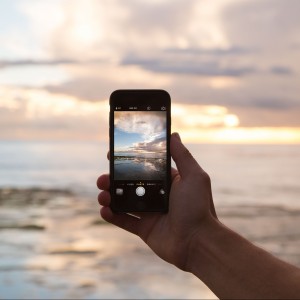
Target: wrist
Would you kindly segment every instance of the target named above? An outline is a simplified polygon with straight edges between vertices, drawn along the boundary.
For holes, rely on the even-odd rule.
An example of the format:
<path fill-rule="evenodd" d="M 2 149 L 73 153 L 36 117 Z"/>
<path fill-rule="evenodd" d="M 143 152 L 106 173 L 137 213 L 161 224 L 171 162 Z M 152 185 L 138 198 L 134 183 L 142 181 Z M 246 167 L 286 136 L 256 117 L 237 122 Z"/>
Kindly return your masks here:
<path fill-rule="evenodd" d="M 191 236 L 188 246 L 187 253 L 185 268 L 185 271 L 192 273 L 198 277 L 201 274 L 198 274 L 199 270 L 203 269 L 204 264 L 208 261 L 208 257 L 213 255 L 213 250 L 216 244 L 217 240 L 217 236 L 222 229 L 223 225 L 217 219 L 210 215 L 195 231 Z M 199 269 L 199 264 L 201 265 Z"/>

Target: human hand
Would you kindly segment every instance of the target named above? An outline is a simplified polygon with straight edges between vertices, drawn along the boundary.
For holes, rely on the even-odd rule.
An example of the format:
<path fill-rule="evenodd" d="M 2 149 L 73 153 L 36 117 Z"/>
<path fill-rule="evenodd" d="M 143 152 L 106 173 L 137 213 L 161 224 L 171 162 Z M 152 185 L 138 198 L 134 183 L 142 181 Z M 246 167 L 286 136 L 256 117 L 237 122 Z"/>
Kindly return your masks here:
<path fill-rule="evenodd" d="M 109 207 L 110 201 L 109 184 L 109 175 L 105 174 L 100 176 L 97 181 L 98 188 L 102 190 L 98 197 L 99 204 L 103 206 L 100 211 L 101 216 L 106 221 L 137 235 L 159 256 L 166 261 L 175 265 L 181 269 L 186 270 L 189 253 L 189 249 L 195 235 L 212 220 L 217 218 L 213 202 L 211 188 L 210 179 L 208 175 L 199 165 L 188 150 L 182 143 L 178 133 L 172 133 L 170 144 L 171 155 L 176 164 L 178 170 L 172 168 L 172 181 L 169 200 L 169 211 L 167 214 L 155 213 L 134 213 L 137 217 L 127 214 L 114 214 Z"/>

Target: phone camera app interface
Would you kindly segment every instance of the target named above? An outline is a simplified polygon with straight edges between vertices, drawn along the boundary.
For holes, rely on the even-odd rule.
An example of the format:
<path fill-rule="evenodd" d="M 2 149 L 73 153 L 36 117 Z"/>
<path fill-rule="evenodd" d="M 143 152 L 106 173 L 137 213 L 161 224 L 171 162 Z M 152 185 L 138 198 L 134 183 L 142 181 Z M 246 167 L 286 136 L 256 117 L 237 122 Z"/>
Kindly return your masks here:
<path fill-rule="evenodd" d="M 155 111 L 149 104 L 143 108 L 135 107 L 128 107 L 127 110 L 122 110 L 118 107 L 114 112 L 114 170 L 115 194 L 121 201 L 122 197 L 126 201 L 137 201 L 141 207 L 143 204 L 151 207 L 166 197 L 167 156 L 166 119 L 167 113 L 165 107 L 161 108 L 161 106 Z"/>

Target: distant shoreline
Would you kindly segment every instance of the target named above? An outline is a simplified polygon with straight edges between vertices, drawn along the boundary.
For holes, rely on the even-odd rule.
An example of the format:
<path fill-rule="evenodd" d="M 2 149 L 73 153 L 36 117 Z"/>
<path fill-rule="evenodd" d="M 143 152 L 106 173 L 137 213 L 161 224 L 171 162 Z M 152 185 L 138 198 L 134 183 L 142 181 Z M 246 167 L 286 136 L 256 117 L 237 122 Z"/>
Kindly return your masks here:
<path fill-rule="evenodd" d="M 128 156 L 122 155 L 124 156 L 119 155 L 118 156 L 114 156 L 115 161 L 117 159 L 143 159 L 154 160 L 159 159 L 166 160 L 166 158 L 162 157 L 154 157 L 138 156 Z"/>
<path fill-rule="evenodd" d="M 0 187 L 0 205 L 18 206 L 37 205 L 45 205 L 49 200 L 50 202 L 53 198 L 60 197 L 73 197 L 75 196 L 74 192 L 68 189 L 47 188 L 35 187 L 28 188 L 8 187 Z"/>

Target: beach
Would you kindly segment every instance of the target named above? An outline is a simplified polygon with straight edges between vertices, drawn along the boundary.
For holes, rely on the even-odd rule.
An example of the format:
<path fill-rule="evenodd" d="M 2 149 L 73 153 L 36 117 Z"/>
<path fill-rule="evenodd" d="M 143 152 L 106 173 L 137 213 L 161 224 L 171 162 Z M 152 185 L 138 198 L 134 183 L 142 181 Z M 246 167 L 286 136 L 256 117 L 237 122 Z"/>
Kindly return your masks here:
<path fill-rule="evenodd" d="M 1 196 L 0 237 L 1 241 L 0 260 L 0 284 L 1 298 L 70 298 L 96 299 L 103 298 L 192 298 L 201 295 L 210 297 L 212 293 L 199 281 L 189 275 L 162 261 L 149 250 L 139 238 L 106 223 L 100 218 L 98 205 L 90 199 L 81 198 L 67 191 L 59 190 L 23 189 L 1 189 Z"/>
<path fill-rule="evenodd" d="M 34 299 L 75 299 L 133 298 L 156 299 L 168 298 L 177 299 L 210 299 L 215 298 L 214 294 L 198 279 L 192 275 L 181 271 L 158 258 L 139 238 L 128 233 L 105 222 L 100 218 L 97 196 L 96 180 L 99 174 L 108 172 L 107 143 L 19 142 L 1 142 L 0 150 L 0 298 L 11 299 L 27 298 Z M 299 198 L 300 194 L 299 177 L 300 145 L 188 145 L 191 152 L 202 166 L 211 176 L 214 201 L 219 218 L 223 223 L 254 243 L 286 261 L 300 266 L 300 230 L 299 226 L 300 212 Z"/>
<path fill-rule="evenodd" d="M 100 218 L 96 199 L 83 198 L 67 190 L 43 189 L 17 189 L 1 188 L 0 193 L 0 237 L 1 241 L 0 254 L 0 284 L 1 298 L 29 298 L 33 299 L 44 298 L 80 298 L 85 299 L 108 298 L 215 298 L 213 294 L 201 281 L 189 274 L 181 271 L 163 261 L 154 255 L 140 239 L 107 223 Z M 222 222 L 256 244 L 271 252 L 276 256 L 294 264 L 300 266 L 300 230 L 299 226 L 300 210 L 291 210 L 278 206 L 217 206 L 217 212 Z"/>

